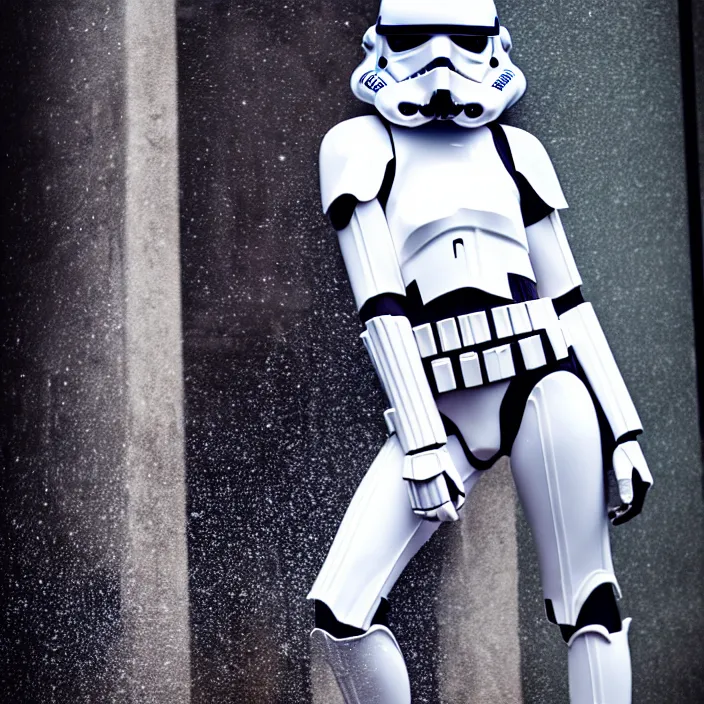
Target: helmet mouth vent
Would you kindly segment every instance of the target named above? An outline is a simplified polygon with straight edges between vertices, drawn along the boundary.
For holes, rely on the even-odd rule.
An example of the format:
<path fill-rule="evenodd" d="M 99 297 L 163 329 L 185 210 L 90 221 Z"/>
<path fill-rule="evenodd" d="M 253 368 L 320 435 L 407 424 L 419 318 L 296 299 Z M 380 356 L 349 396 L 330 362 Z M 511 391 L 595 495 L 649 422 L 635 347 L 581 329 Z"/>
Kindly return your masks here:
<path fill-rule="evenodd" d="M 449 90 L 438 90 L 433 95 L 429 103 L 425 105 L 420 105 L 408 102 L 403 102 L 398 105 L 398 110 L 400 114 L 406 117 L 413 117 L 419 113 L 427 118 L 434 118 L 438 120 L 452 120 L 463 112 L 468 118 L 479 118 L 484 112 L 484 108 L 478 103 L 473 103 L 465 105 L 455 103 Z"/>
<path fill-rule="evenodd" d="M 429 106 L 432 109 L 436 119 L 442 120 L 451 119 L 458 115 L 461 111 L 461 107 L 452 101 L 452 96 L 449 90 L 437 90 L 432 97 Z"/>

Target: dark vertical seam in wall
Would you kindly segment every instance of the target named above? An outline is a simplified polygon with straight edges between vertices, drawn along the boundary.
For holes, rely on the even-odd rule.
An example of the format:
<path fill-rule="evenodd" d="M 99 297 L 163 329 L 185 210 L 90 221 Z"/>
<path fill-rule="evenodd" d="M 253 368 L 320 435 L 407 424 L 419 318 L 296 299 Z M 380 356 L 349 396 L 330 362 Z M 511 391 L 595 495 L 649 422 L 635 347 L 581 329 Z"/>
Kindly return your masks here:
<path fill-rule="evenodd" d="M 695 62 L 694 23 L 691 0 L 679 0 L 679 13 L 685 144 L 685 154 L 691 250 L 692 288 L 699 405 L 699 417 L 700 439 L 704 441 L 704 302 L 704 235 L 702 225 L 701 186 L 700 175 Z M 704 456 L 704 444 L 702 444 L 702 456 Z"/>

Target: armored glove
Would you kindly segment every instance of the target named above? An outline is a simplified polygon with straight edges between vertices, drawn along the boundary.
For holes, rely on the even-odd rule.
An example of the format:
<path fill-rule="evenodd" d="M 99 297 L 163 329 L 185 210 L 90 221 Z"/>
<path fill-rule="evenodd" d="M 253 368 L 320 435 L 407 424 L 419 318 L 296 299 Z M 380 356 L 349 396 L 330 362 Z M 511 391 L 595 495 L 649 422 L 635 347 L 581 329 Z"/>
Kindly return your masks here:
<path fill-rule="evenodd" d="M 406 456 L 403 477 L 407 482 L 411 506 L 415 514 L 429 520 L 453 522 L 459 519 L 458 512 L 464 504 L 465 496 L 463 483 L 446 446 Z"/>
<path fill-rule="evenodd" d="M 614 525 L 619 525 L 628 521 L 641 512 L 648 491 L 654 482 L 640 447 L 637 441 L 633 440 L 616 446 L 613 456 L 613 469 L 617 483 L 620 505 L 609 507 L 609 517 Z"/>

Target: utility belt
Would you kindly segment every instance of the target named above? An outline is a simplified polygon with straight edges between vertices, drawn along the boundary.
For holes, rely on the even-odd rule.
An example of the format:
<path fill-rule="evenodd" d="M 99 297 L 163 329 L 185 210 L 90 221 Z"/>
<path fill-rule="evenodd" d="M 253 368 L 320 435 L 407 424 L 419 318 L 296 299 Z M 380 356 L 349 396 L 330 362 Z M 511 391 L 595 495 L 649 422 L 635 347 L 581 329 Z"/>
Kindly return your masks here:
<path fill-rule="evenodd" d="M 413 330 L 430 386 L 434 393 L 440 394 L 459 389 L 467 389 L 513 378 L 520 374 L 537 369 L 568 357 L 568 344 L 550 298 L 541 298 L 450 318 L 417 326 Z"/>

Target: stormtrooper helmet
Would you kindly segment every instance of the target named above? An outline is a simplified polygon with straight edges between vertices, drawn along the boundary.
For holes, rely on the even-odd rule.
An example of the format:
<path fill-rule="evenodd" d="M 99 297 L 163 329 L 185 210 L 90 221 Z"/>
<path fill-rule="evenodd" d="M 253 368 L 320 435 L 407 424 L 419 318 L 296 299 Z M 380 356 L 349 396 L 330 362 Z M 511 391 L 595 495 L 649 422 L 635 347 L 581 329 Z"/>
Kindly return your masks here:
<path fill-rule="evenodd" d="M 353 74 L 350 84 L 354 93 L 361 101 L 373 104 L 386 119 L 401 126 L 416 127 L 435 120 L 451 121 L 463 127 L 477 127 L 497 119 L 501 113 L 520 99 L 526 88 L 525 76 L 510 60 L 511 39 L 507 29 L 501 27 L 493 0 L 382 0 L 377 24 L 367 31 L 362 42 L 366 57 Z"/>

